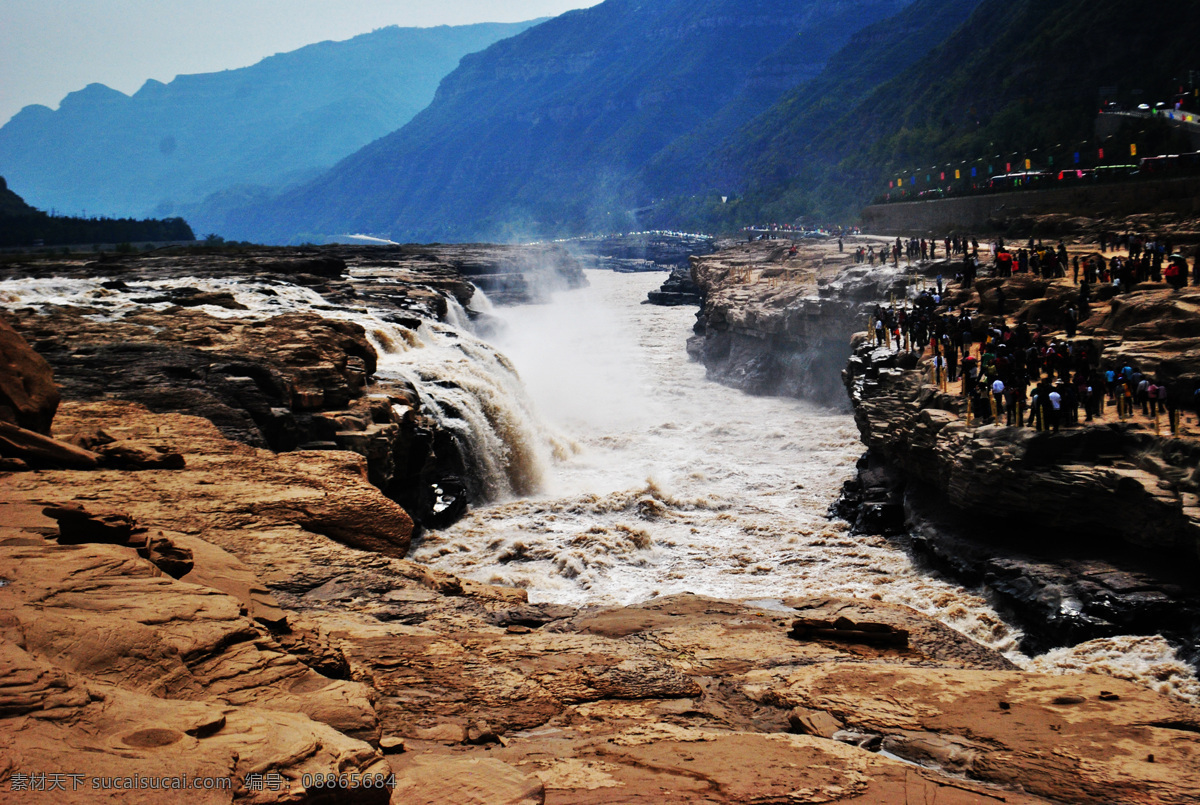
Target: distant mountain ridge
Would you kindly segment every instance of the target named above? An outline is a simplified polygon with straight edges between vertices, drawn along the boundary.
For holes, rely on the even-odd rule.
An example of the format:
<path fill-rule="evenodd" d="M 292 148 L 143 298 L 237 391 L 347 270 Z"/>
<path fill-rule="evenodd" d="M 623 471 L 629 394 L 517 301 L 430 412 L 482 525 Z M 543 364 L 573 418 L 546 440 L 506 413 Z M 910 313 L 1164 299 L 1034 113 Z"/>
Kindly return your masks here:
<path fill-rule="evenodd" d="M 321 177 L 276 199 L 246 207 L 224 221 L 221 231 L 231 237 L 288 242 L 353 231 L 403 240 L 514 240 L 576 231 L 611 230 L 636 222 L 626 211 L 650 205 L 654 199 L 637 177 L 647 163 L 682 138 L 695 137 L 702 151 L 775 102 L 783 92 L 814 77 L 853 33 L 904 8 L 911 0 L 608 0 L 600 5 L 567 13 L 466 58 L 442 83 L 431 105 L 400 130 L 369 145 Z"/>
<path fill-rule="evenodd" d="M 536 24 L 532 22 L 427 28 L 385 28 L 342 42 L 323 42 L 267 58 L 248 68 L 178 77 L 167 85 L 151 79 L 131 97 L 96 83 L 66 97 L 56 112 L 44 106 L 27 106 L 0 130 L 0 171 L 36 206 L 61 212 L 112 215 L 171 215 L 194 210 L 207 195 L 249 185 L 275 192 L 288 184 L 310 178 L 375 139 L 397 129 L 431 101 L 439 81 L 467 55 Z"/>

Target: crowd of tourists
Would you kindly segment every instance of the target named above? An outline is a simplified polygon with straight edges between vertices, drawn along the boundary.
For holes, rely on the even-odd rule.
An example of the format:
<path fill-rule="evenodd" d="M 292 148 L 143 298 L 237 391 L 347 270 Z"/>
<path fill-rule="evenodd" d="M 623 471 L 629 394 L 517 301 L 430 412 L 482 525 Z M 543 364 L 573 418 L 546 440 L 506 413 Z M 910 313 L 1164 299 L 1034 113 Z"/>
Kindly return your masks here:
<path fill-rule="evenodd" d="M 911 306 L 877 306 L 870 318 L 876 345 L 912 352 L 919 359 L 929 355 L 930 381 L 967 398 L 967 410 L 973 421 L 1056 431 L 1100 418 L 1143 418 L 1176 433 L 1185 411 L 1193 411 L 1200 425 L 1200 387 L 1142 370 L 1130 359 L 1114 365 L 1101 359 L 1091 339 L 1075 339 L 1078 322 L 1087 316 L 1093 288 L 1099 283 L 1111 283 L 1124 292 L 1145 281 L 1188 282 L 1187 261 L 1173 252 L 1169 241 L 1139 236 L 1107 237 L 1100 252 L 1070 259 L 1063 243 L 1051 246 L 1030 240 L 1021 249 L 1008 249 L 1001 240 L 991 245 L 993 275 L 1002 278 L 1024 273 L 1047 278 L 1066 278 L 1069 272 L 1079 291 L 1062 310 L 1062 319 L 1054 329 L 1040 320 L 1010 325 L 1003 315 L 1005 303 L 1003 285 L 997 288 L 988 307 L 998 307 L 999 317 L 989 319 L 976 311 L 942 304 L 948 289 L 941 275 L 913 300 Z M 876 253 L 871 246 L 857 249 L 855 261 L 873 264 L 874 260 L 936 259 L 939 245 L 956 262 L 955 284 L 972 287 L 980 265 L 978 242 L 968 238 L 949 238 L 942 241 L 897 239 Z M 1120 244 L 1127 255 L 1104 256 L 1108 246 Z M 1200 285 L 1200 253 L 1192 275 Z"/>
<path fill-rule="evenodd" d="M 1078 254 L 1069 259 L 1064 244 L 1060 241 L 1056 247 L 1048 247 L 1031 239 L 1026 247 L 1016 250 L 1008 249 L 1001 240 L 994 247 L 996 276 L 1005 277 L 1026 273 L 1047 278 L 1065 278 L 1069 267 L 1072 282 L 1090 289 L 1101 283 L 1110 283 L 1120 292 L 1129 293 L 1140 283 L 1165 281 L 1177 291 L 1188 284 L 1189 269 L 1187 258 L 1173 250 L 1171 241 L 1131 235 L 1119 241 L 1127 251 L 1127 256 L 1116 255 L 1106 258 L 1109 245 L 1116 247 L 1118 241 L 1104 234 L 1100 240 L 1100 251 L 1082 258 Z M 1200 285 L 1200 251 L 1191 270 L 1194 284 Z"/>
<path fill-rule="evenodd" d="M 898 237 L 890 244 L 879 244 L 878 251 L 875 245 L 861 246 L 854 253 L 855 262 L 860 264 L 864 263 L 874 266 L 877 262 L 882 266 L 890 260 L 894 265 L 898 265 L 902 256 L 910 263 L 918 260 L 925 261 L 938 259 L 939 240 L 931 239 L 920 239 L 912 238 L 905 241 Z M 947 257 L 978 255 L 979 244 L 977 239 L 955 236 L 945 238 L 941 243 L 943 254 Z"/>

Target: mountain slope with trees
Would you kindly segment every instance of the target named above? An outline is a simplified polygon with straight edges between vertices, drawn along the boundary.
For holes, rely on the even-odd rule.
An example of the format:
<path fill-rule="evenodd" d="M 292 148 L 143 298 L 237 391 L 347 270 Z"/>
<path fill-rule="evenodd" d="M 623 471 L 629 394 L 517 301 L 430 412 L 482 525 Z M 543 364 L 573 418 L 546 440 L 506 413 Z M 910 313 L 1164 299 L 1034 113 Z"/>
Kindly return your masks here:
<path fill-rule="evenodd" d="M 862 52 L 852 43 L 805 92 L 794 93 L 727 140 L 712 160 L 715 170 L 707 176 L 708 203 L 676 198 L 655 213 L 677 225 L 724 227 L 756 220 L 789 220 L 801 215 L 820 220 L 849 220 L 871 197 L 886 191 L 889 179 L 915 176 L 926 187 L 925 177 L 975 166 L 980 177 L 1026 160 L 1043 168 L 1057 151 L 1059 166 L 1081 148 L 1083 158 L 1097 159 L 1099 143 L 1092 142 L 1098 106 L 1105 98 L 1132 104 L 1167 100 L 1200 64 L 1200 5 L 1148 0 L 985 0 L 939 44 L 904 62 L 909 39 L 896 39 L 880 63 L 901 66 L 897 72 L 847 69 Z M 948 22 L 971 4 L 920 1 L 896 18 L 927 19 L 949 12 Z M 715 206 L 710 197 L 717 192 L 738 196 L 732 204 Z M 858 95 L 848 94 L 846 75 L 858 75 Z M 936 35 L 941 25 L 924 29 L 928 38 Z M 1128 144 L 1123 142 L 1124 160 L 1128 161 Z"/>

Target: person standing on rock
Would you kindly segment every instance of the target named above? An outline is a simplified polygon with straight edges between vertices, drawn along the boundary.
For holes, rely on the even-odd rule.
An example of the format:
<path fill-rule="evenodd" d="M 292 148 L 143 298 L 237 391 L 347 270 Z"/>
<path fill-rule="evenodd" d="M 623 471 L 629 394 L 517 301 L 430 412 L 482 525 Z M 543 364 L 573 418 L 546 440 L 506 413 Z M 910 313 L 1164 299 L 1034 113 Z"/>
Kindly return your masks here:
<path fill-rule="evenodd" d="M 1062 396 L 1056 388 L 1052 388 L 1046 396 L 1047 402 L 1046 410 L 1047 418 L 1046 428 L 1055 432 L 1059 432 L 1062 403 Z"/>
<path fill-rule="evenodd" d="M 1101 376 L 1097 373 L 1093 372 L 1085 387 L 1084 396 L 1084 401 L 1086 413 L 1086 421 L 1091 422 L 1099 413 L 1100 404 L 1103 400 L 1101 389 Z"/>
<path fill-rule="evenodd" d="M 1074 305 L 1068 305 L 1066 312 L 1066 316 L 1065 327 L 1068 339 L 1074 339 L 1076 335 L 1078 319 L 1078 311 Z"/>
<path fill-rule="evenodd" d="M 1028 391 L 1028 378 L 1022 371 L 1013 381 L 1008 390 L 1008 408 L 1007 425 L 1021 427 L 1022 407 L 1025 403 Z"/>
<path fill-rule="evenodd" d="M 1187 284 L 1187 265 L 1185 260 L 1181 257 L 1177 257 L 1171 260 L 1163 273 L 1168 284 L 1176 291 L 1182 290 Z"/>
<path fill-rule="evenodd" d="M 1045 399 L 1045 382 L 1039 382 L 1033 389 L 1029 403 L 1029 413 L 1026 427 L 1036 427 L 1040 432 L 1043 422 L 1042 409 Z"/>
<path fill-rule="evenodd" d="M 1062 405 L 1062 414 L 1068 425 L 1073 427 L 1079 425 L 1079 404 L 1078 387 L 1074 384 L 1069 382 L 1069 378 L 1061 385 Z"/>

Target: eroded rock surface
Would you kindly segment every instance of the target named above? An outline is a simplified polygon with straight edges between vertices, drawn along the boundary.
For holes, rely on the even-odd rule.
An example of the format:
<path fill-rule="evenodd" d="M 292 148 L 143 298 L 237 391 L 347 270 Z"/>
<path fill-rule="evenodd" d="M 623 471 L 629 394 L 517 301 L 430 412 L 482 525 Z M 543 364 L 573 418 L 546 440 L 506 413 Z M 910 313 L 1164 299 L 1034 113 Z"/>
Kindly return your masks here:
<path fill-rule="evenodd" d="M 388 775 L 391 769 L 374 748 L 297 713 L 159 698 L 91 679 L 40 658 L 35 650 L 26 650 L 8 627 L 0 641 L 0 782 L 11 801 L 89 803 L 116 796 L 130 802 L 181 803 L 261 803 L 307 801 L 314 802 L 387 803 L 387 790 L 359 788 L 305 796 L 305 775 Z M 253 775 L 276 774 L 270 789 L 255 785 Z M 133 785 L 130 778 L 155 779 L 155 788 Z"/>
<path fill-rule="evenodd" d="M 335 436 L 319 447 L 281 452 L 229 437 L 211 418 L 187 415 L 188 399 L 155 410 L 133 401 L 136 379 L 117 378 L 61 405 L 52 432 L 98 458 L 87 470 L 46 465 L 0 474 L 0 786 L 7 791 L 31 773 L 69 771 L 93 777 L 191 775 L 230 781 L 229 789 L 128 795 L 128 801 L 597 803 L 612 802 L 1101 802 L 1105 790 L 1133 803 L 1198 800 L 1196 708 L 1112 678 L 1028 675 L 997 654 L 905 607 L 797 595 L 768 607 L 682 595 L 621 607 L 574 608 L 530 602 L 524 592 L 456 578 L 404 559 L 414 523 L 381 489 L 388 464 L 372 446 L 411 413 L 414 402 L 405 388 L 356 392 L 358 358 L 369 375 L 361 334 L 311 318 L 241 322 L 229 299 L 179 292 L 173 300 L 176 331 L 160 338 L 144 311 L 103 326 L 59 309 L 53 327 L 21 312 L 26 331 L 85 378 L 89 342 L 98 356 L 125 343 L 173 357 L 156 365 L 158 388 L 231 395 L 278 394 L 280 418 L 325 420 Z M 344 300 L 358 291 L 338 279 L 351 262 L 276 256 L 259 267 Z M 369 291 L 391 298 L 396 318 L 455 299 L 455 272 L 439 267 L 429 285 Z M 318 788 L 311 774 L 381 775 L 391 787 Z M 166 371 L 183 354 L 224 380 Z M 236 354 L 262 372 L 214 371 Z M 54 795 L 60 801 L 96 801 L 90 789 Z M 259 428 L 251 406 L 238 403 L 246 421 Z M 345 391 L 344 409 L 325 404 Z M 416 251 L 396 259 L 427 260 Z"/>
<path fill-rule="evenodd" d="M 0 733 L 12 748 L 1 786 L 39 757 L 90 773 L 158 774 L 165 766 L 234 779 L 235 792 L 213 801 L 274 801 L 301 794 L 298 779 L 331 766 L 360 773 L 386 768 L 396 776 L 392 802 L 521 802 L 899 802 L 917 797 L 944 802 L 1099 802 L 1094 792 L 1113 787 L 1134 803 L 1195 796 L 1196 710 L 1145 689 L 1104 677 L 1041 676 L 1017 672 L 1005 658 L 902 606 L 797 597 L 770 609 L 683 595 L 622 607 L 576 609 L 528 603 L 523 592 L 462 580 L 392 557 L 351 547 L 311 528 L 296 512 L 317 493 L 330 514 L 393 505 L 362 479 L 362 459 L 336 450 L 278 454 L 228 441 L 206 419 L 150 412 L 130 403 L 64 403 L 58 426 L 137 440 L 150 433 L 185 456 L 183 469 L 24 472 L 0 476 L 3 637 L 17 654 L 9 679 L 43 679 L 69 717 L 48 719 L 31 714 L 54 711 L 18 685 L 4 688 L 27 704 L 0 709 Z M 139 528 L 191 551 L 194 568 L 176 581 L 127 543 Z M 59 523 L 43 512 L 81 506 L 108 528 L 76 529 L 71 544 L 59 544 Z M 906 642 L 848 640 L 819 628 L 796 639 L 796 621 L 837 631 L 907 633 Z M 253 792 L 245 787 L 247 773 L 278 769 L 292 793 Z M 86 748 L 117 735 L 125 748 L 115 755 Z M 371 801 L 372 792 L 356 789 L 330 801 Z M 882 744 L 918 766 L 875 753 Z M 126 739 L 177 749 L 130 748 Z M 310 749 L 292 752 L 292 735 Z"/>

